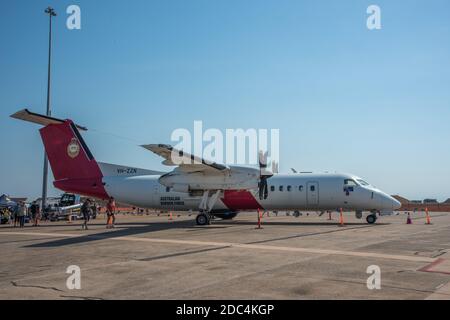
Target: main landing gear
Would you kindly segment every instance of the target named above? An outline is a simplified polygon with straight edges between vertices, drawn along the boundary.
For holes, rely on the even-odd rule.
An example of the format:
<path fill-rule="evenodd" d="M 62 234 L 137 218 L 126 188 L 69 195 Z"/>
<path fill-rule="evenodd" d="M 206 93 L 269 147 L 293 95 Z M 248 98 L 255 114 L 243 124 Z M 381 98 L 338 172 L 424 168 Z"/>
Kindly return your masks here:
<path fill-rule="evenodd" d="M 210 190 L 205 190 L 202 197 L 199 207 L 200 213 L 197 215 L 196 220 L 197 225 L 202 225 L 200 226 L 212 224 L 211 223 L 211 221 L 212 217 L 210 213 L 214 206 L 214 205 L 219 197 L 221 190 L 217 190 L 211 195 L 213 196 L 209 196 Z"/>
<path fill-rule="evenodd" d="M 206 212 L 202 212 L 197 215 L 196 220 L 197 225 L 202 225 L 200 226 L 206 225 L 210 225 L 211 223 L 211 216 L 210 214 Z"/>

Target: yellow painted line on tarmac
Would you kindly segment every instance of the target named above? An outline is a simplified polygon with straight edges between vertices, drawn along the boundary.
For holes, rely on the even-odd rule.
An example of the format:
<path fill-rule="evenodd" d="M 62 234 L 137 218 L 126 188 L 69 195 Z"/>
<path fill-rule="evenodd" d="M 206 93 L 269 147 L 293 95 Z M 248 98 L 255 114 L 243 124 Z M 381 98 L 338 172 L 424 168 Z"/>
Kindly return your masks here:
<path fill-rule="evenodd" d="M 375 258 L 393 260 L 399 260 L 413 262 L 421 262 L 430 263 L 435 262 L 437 258 L 388 254 L 369 252 L 347 251 L 327 249 L 309 248 L 293 247 L 251 244 L 246 244 L 227 242 L 215 242 L 190 240 L 151 238 L 133 237 L 127 236 L 110 238 L 91 234 L 46 233 L 28 232 L 0 232 L 0 235 L 25 235 L 34 236 L 57 237 L 81 237 L 86 236 L 94 238 L 103 239 L 123 241 L 144 242 L 170 244 L 202 246 L 232 247 L 237 248 L 270 251 L 276 251 L 293 252 L 328 255 L 338 255 L 371 258 Z"/>

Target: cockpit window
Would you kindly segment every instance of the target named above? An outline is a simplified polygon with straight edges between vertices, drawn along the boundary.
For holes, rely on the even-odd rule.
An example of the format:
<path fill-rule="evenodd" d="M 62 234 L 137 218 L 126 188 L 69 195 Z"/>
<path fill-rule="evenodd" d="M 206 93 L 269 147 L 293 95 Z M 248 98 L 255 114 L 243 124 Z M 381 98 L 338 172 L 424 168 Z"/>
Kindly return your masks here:
<path fill-rule="evenodd" d="M 350 179 L 346 179 L 344 182 L 345 185 L 348 186 L 357 186 L 357 184 L 354 180 Z"/>
<path fill-rule="evenodd" d="M 369 186 L 370 184 L 361 179 L 357 179 L 358 182 L 363 186 Z"/>

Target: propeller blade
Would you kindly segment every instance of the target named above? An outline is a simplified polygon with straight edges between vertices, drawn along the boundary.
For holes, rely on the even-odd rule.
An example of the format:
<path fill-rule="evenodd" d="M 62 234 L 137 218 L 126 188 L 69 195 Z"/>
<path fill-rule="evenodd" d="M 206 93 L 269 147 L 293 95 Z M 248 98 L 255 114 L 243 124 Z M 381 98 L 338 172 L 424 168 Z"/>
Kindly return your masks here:
<path fill-rule="evenodd" d="M 265 179 L 264 192 L 264 199 L 267 199 L 268 197 L 268 189 L 267 178 Z"/>
<path fill-rule="evenodd" d="M 259 196 L 260 200 L 267 199 L 268 195 L 268 189 L 267 178 L 266 176 L 262 176 L 260 177 L 259 188 Z"/>
<path fill-rule="evenodd" d="M 258 189 L 259 195 L 259 199 L 262 200 L 263 200 L 263 192 L 262 181 L 260 181 L 259 184 L 259 191 Z"/>
<path fill-rule="evenodd" d="M 269 170 L 267 170 L 268 165 L 267 160 L 268 156 L 268 152 L 263 152 L 261 149 L 259 152 L 259 160 L 260 176 L 260 180 L 258 184 L 258 191 L 260 200 L 267 199 L 268 197 L 268 186 L 267 179 L 273 176 L 273 172 Z M 273 164 L 272 162 L 272 167 L 273 171 L 278 171 L 278 164 L 274 162 Z"/>
<path fill-rule="evenodd" d="M 259 152 L 259 164 L 260 168 L 266 168 L 267 166 L 267 162 L 268 152 L 263 152 L 261 149 Z"/>

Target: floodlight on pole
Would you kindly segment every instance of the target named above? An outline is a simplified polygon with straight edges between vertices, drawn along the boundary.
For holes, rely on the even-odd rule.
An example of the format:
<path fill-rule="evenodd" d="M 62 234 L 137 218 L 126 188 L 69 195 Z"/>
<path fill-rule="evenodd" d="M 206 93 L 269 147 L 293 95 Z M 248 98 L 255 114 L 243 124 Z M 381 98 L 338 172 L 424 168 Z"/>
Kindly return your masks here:
<path fill-rule="evenodd" d="M 51 60 L 52 38 L 52 17 L 56 17 L 56 13 L 53 8 L 49 7 L 45 9 L 45 13 L 49 15 L 49 34 L 48 57 L 48 71 L 47 94 L 47 101 L 46 112 L 47 116 L 51 116 L 50 100 L 51 84 Z M 42 196 L 42 213 L 46 209 L 47 191 L 48 169 L 48 161 L 46 153 L 44 149 L 44 164 L 43 173 Z"/>

